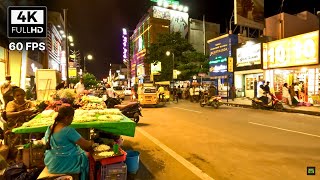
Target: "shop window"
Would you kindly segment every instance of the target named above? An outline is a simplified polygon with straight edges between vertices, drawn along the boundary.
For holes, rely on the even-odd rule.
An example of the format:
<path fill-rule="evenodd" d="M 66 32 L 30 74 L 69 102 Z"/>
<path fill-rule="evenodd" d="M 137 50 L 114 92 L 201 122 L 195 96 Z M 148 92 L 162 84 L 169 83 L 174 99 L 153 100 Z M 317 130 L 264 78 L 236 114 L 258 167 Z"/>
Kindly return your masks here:
<path fill-rule="evenodd" d="M 255 78 L 246 78 L 246 90 L 254 90 L 254 82 Z"/>

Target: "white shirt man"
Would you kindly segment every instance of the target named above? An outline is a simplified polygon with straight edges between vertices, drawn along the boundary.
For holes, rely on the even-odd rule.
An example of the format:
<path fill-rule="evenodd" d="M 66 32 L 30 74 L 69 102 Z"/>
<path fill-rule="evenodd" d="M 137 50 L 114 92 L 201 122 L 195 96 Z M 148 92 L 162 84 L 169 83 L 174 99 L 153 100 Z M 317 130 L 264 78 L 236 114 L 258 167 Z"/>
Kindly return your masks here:
<path fill-rule="evenodd" d="M 194 89 L 191 87 L 190 86 L 189 92 L 190 96 L 193 96 L 194 94 Z"/>
<path fill-rule="evenodd" d="M 115 92 L 113 88 L 109 87 L 108 89 L 107 87 L 106 93 L 107 91 L 107 96 L 111 98 L 115 98 Z"/>
<path fill-rule="evenodd" d="M 74 88 L 76 89 L 76 93 L 79 94 L 84 94 L 85 87 L 83 83 L 83 79 L 79 79 L 81 80 L 76 84 Z"/>

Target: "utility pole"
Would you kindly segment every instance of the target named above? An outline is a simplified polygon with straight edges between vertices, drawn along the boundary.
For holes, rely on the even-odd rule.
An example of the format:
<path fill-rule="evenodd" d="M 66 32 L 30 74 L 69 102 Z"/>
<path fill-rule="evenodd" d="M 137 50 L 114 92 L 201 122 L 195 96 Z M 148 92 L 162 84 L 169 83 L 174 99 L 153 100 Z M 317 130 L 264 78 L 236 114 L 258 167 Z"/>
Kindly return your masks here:
<path fill-rule="evenodd" d="M 68 73 L 69 67 L 69 50 L 68 37 L 68 33 L 67 29 L 68 31 L 67 24 L 68 24 L 67 21 L 67 9 L 63 9 L 64 19 L 64 31 L 66 36 L 65 41 L 65 47 L 66 63 L 66 81 L 69 86 L 69 71 Z"/>

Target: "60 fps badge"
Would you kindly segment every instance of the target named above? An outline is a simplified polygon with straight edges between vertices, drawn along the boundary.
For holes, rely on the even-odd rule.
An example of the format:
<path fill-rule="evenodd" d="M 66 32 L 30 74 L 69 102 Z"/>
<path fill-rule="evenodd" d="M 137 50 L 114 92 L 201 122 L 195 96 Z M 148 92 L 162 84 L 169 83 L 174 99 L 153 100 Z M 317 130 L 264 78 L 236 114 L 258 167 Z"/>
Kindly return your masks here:
<path fill-rule="evenodd" d="M 8 23 L 8 27 L 7 34 L 9 38 L 46 38 L 47 34 L 47 8 L 44 6 L 12 6 L 8 7 L 8 17 L 7 21 Z"/>

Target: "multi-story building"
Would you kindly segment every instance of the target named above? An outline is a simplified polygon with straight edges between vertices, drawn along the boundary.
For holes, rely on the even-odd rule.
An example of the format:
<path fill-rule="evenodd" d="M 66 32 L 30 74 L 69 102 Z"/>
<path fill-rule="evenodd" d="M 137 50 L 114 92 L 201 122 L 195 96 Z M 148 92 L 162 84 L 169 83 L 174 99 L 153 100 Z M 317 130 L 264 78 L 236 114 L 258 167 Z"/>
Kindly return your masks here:
<path fill-rule="evenodd" d="M 208 54 L 209 52 L 209 50 L 207 42 L 208 40 L 213 39 L 219 36 L 220 34 L 220 24 L 198 20 L 190 18 L 189 21 L 189 27 L 188 38 L 190 45 L 191 43 L 196 50 L 196 51 L 201 53 Z"/>
<path fill-rule="evenodd" d="M 266 19 L 266 35 L 271 37 L 275 40 L 265 44 L 263 47 L 263 62 L 264 76 L 267 81 L 270 81 L 270 86 L 279 97 L 281 98 L 283 84 L 287 83 L 290 85 L 294 84 L 299 84 L 301 93 L 300 99 L 302 100 L 311 102 L 312 96 L 319 93 L 320 81 L 319 54 L 319 30 L 319 21 L 316 15 L 305 11 L 294 15 L 283 13 L 270 17 Z"/>
<path fill-rule="evenodd" d="M 169 9 L 157 6 L 152 6 L 149 10 L 147 14 L 142 18 L 136 27 L 133 34 L 130 38 L 130 47 L 131 75 L 131 84 L 139 83 L 143 83 L 144 80 L 150 80 L 151 70 L 151 65 L 144 63 L 144 59 L 146 52 L 146 48 L 150 46 L 150 44 L 155 42 L 159 34 L 164 33 L 177 32 L 181 32 L 183 37 L 187 37 L 188 27 L 188 20 L 189 16 L 188 13 L 183 12 L 171 9 Z"/>

